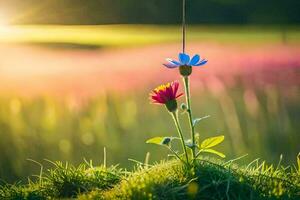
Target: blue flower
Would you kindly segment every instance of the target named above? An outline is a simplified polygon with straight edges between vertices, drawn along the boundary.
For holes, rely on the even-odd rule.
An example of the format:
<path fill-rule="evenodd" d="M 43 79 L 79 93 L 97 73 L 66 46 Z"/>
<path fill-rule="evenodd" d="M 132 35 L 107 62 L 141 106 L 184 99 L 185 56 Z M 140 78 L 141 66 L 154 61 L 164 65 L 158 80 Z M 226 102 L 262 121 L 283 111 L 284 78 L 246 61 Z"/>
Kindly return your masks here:
<path fill-rule="evenodd" d="M 180 61 L 178 61 L 171 59 L 165 59 L 169 62 L 166 64 L 162 64 L 168 68 L 176 68 L 182 66 L 188 66 L 192 67 L 192 66 L 196 67 L 200 66 L 205 65 L 208 61 L 204 59 L 201 60 L 199 55 L 197 54 L 192 57 L 192 60 L 189 55 L 184 53 L 179 53 L 179 57 L 178 55 L 179 60 Z"/>

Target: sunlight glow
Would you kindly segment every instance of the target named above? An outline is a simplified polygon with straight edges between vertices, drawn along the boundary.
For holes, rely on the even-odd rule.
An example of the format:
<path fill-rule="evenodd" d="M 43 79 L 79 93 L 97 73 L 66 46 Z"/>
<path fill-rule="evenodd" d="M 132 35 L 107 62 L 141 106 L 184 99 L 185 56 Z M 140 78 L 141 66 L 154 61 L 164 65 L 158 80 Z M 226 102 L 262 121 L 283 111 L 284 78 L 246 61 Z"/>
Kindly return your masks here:
<path fill-rule="evenodd" d="M 7 19 L 3 12 L 0 12 L 0 29 L 2 29 L 8 26 L 9 24 Z"/>
<path fill-rule="evenodd" d="M 0 26 L 6 26 L 8 24 L 5 16 L 3 12 L 0 12 Z"/>
<path fill-rule="evenodd" d="M 7 19 L 5 15 L 1 12 L 0 13 L 0 36 L 8 33 L 9 28 L 9 24 Z"/>

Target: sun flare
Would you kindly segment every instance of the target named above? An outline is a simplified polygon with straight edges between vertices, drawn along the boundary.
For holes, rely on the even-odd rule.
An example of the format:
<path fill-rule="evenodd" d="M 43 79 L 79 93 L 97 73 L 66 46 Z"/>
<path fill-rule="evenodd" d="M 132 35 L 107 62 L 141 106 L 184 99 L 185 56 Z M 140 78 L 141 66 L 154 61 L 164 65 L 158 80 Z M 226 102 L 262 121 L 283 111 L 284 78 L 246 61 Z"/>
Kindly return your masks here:
<path fill-rule="evenodd" d="M 7 19 L 4 14 L 0 12 L 0 33 L 4 33 L 5 32 L 6 33 L 8 29 L 9 24 Z"/>
<path fill-rule="evenodd" d="M 8 25 L 8 24 L 7 20 L 5 16 L 1 11 L 0 13 L 0 26 L 4 26 Z"/>

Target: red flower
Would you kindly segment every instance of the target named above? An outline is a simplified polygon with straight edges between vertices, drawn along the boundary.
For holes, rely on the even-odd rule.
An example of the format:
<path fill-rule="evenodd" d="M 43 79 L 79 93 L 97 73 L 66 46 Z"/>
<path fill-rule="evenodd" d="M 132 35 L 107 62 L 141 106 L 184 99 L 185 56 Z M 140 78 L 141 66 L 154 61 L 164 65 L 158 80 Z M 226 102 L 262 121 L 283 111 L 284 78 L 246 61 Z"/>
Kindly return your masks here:
<path fill-rule="evenodd" d="M 179 83 L 176 81 L 169 83 L 159 86 L 153 90 L 150 94 L 150 98 L 151 97 L 153 103 L 159 104 L 166 105 L 168 110 L 171 112 L 175 111 L 177 108 L 177 104 L 176 99 L 183 95 L 183 93 L 177 94 L 179 86 Z"/>

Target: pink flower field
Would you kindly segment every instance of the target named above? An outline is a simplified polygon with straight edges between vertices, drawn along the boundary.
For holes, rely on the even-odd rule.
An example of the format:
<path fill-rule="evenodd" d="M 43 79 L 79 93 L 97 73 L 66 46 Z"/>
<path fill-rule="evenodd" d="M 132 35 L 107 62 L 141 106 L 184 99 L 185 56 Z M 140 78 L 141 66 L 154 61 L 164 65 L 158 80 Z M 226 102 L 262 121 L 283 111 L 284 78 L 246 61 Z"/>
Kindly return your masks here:
<path fill-rule="evenodd" d="M 172 44 L 151 45 L 147 46 L 124 48 L 111 48 L 95 50 L 67 49 L 57 49 L 26 45 L 6 45 L 2 44 L 0 47 L 0 92 L 29 96 L 36 95 L 52 95 L 59 96 L 64 95 L 80 97 L 90 97 L 108 90 L 125 91 L 131 88 L 137 89 L 147 87 L 151 84 L 158 84 L 157 80 L 162 79 L 165 81 L 173 80 L 176 76 L 176 70 L 169 70 L 161 65 L 166 57 L 176 58 L 180 44 L 174 43 Z M 281 85 L 288 85 L 299 86 L 300 80 L 299 76 L 300 60 L 300 47 L 296 45 L 272 44 L 260 44 L 256 45 L 246 44 L 230 44 L 204 43 L 198 42 L 188 46 L 189 54 L 200 53 L 200 55 L 209 60 L 209 63 L 204 67 L 197 69 L 198 73 L 193 73 L 193 79 L 194 85 L 201 87 L 204 82 L 208 84 L 210 88 L 216 91 L 222 89 L 221 83 L 226 83 L 226 87 L 234 87 L 236 79 L 232 77 L 238 75 L 242 77 L 244 82 L 250 85 L 277 83 Z"/>

